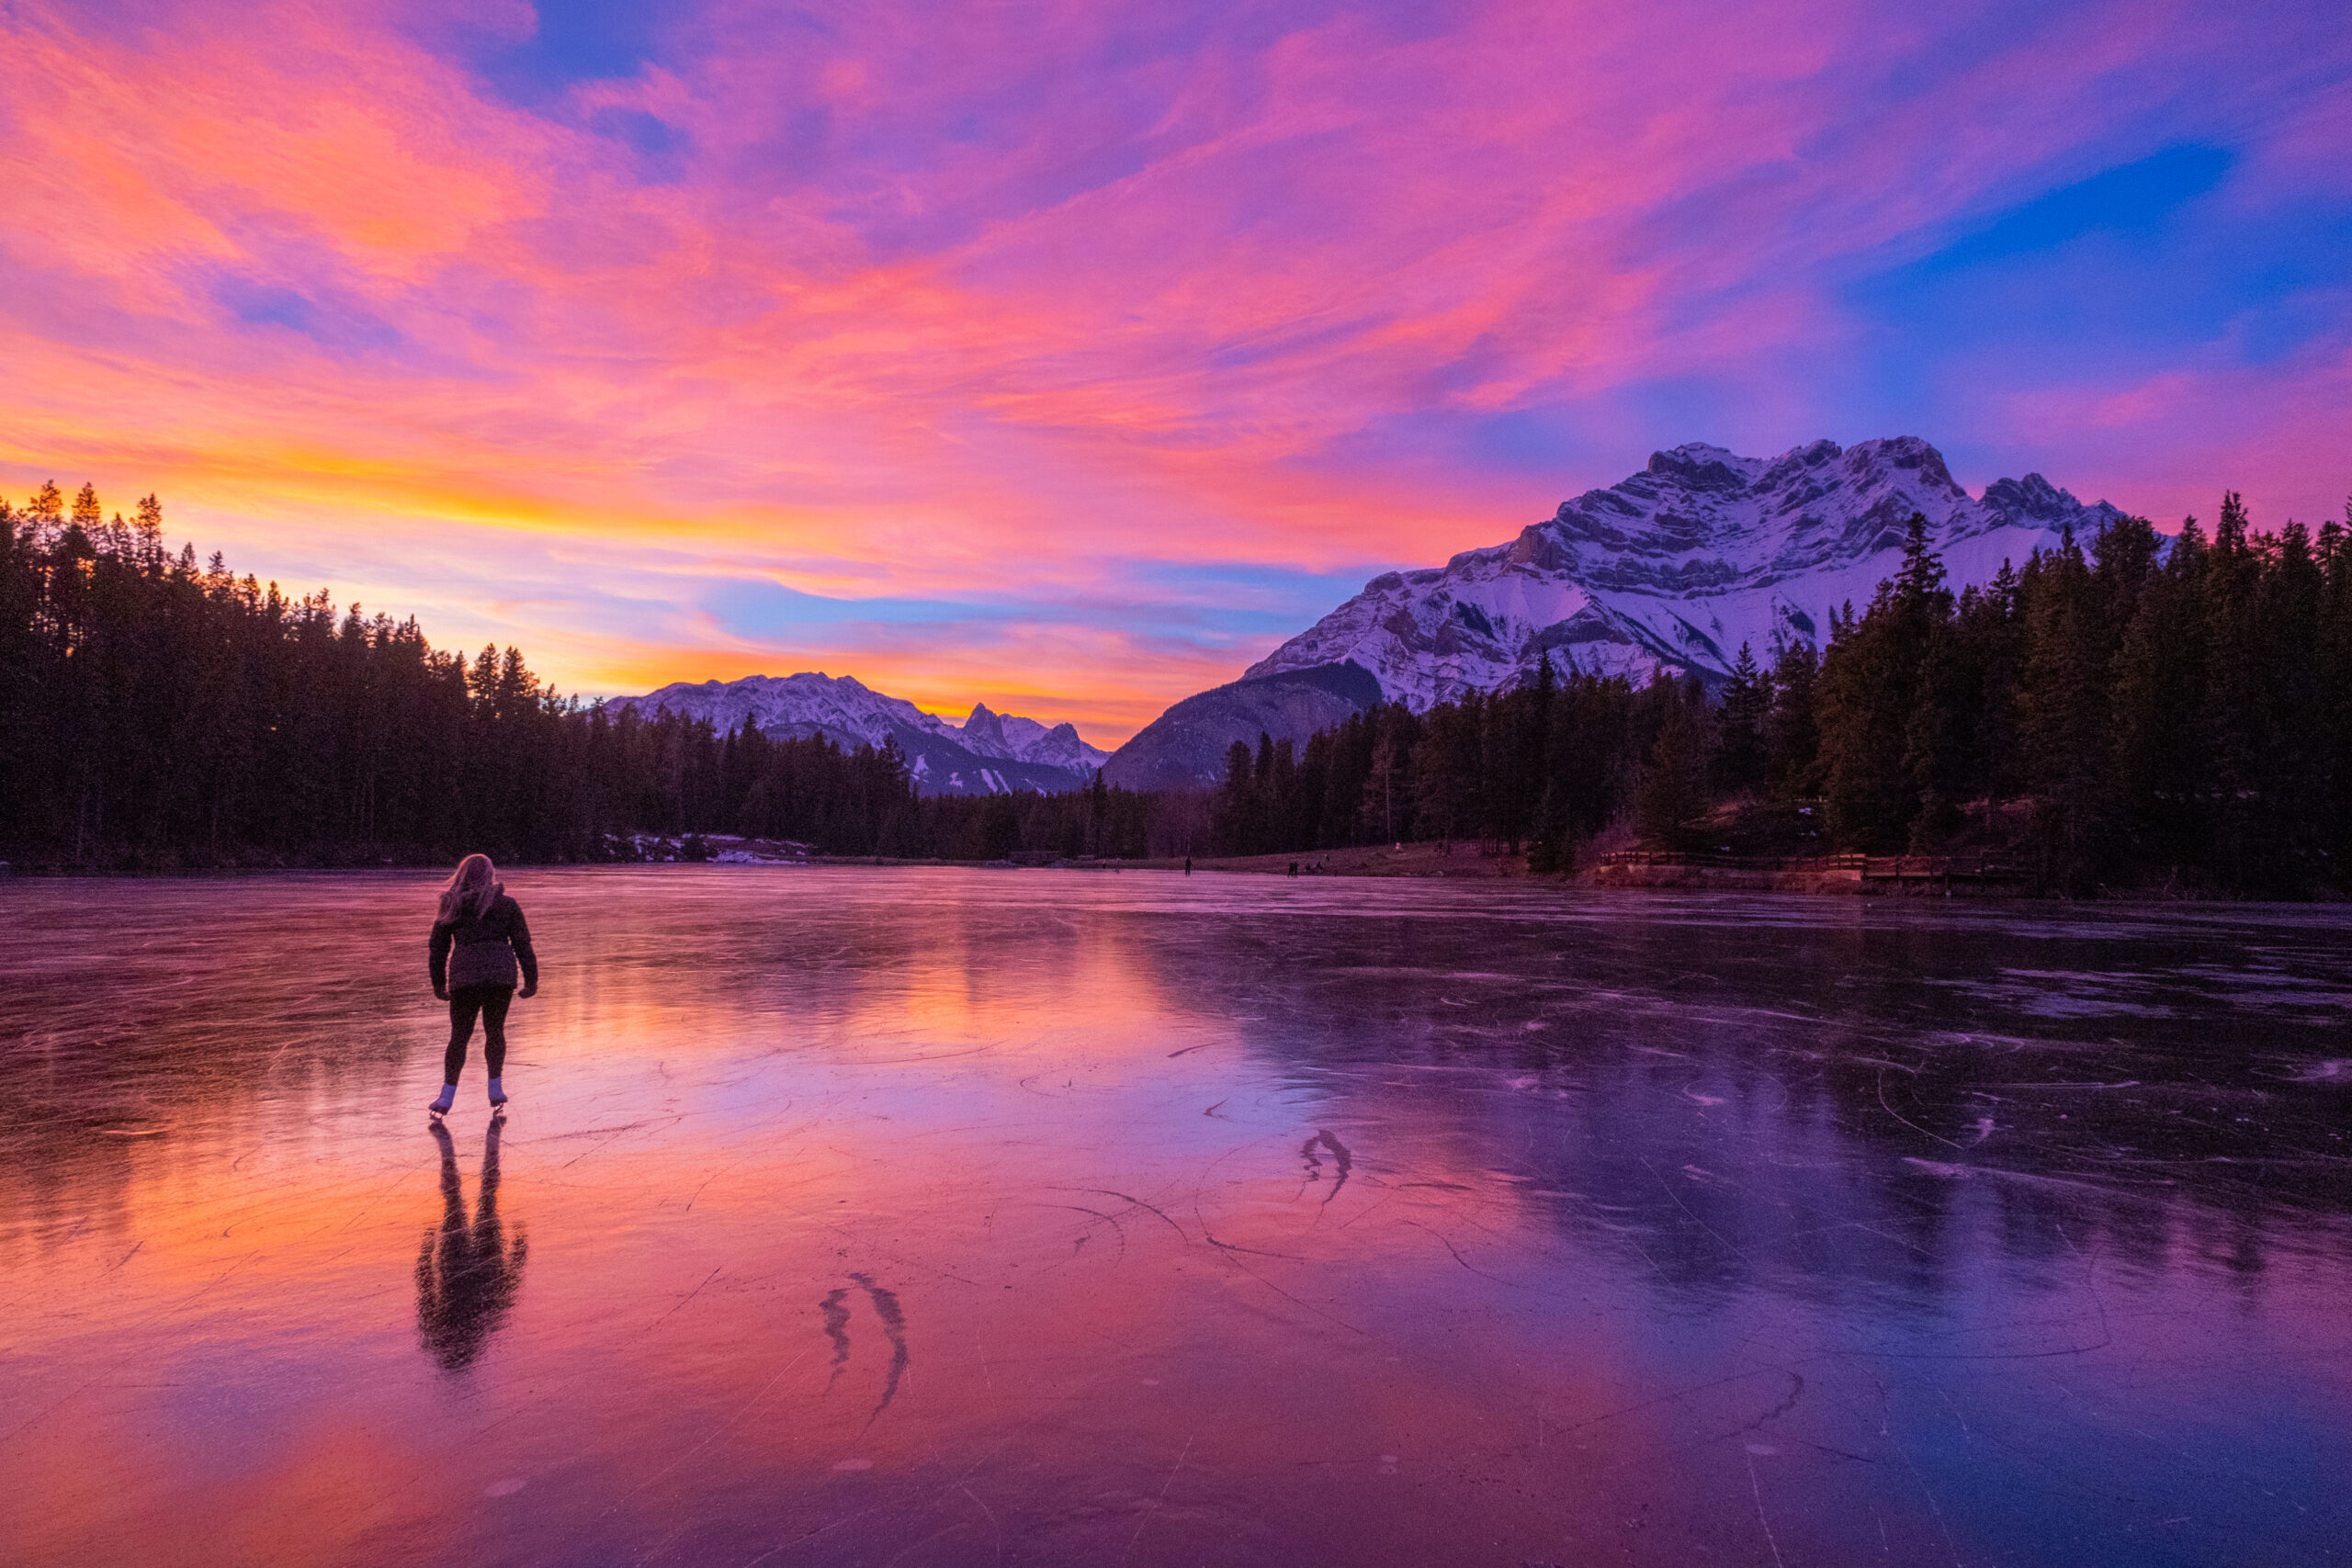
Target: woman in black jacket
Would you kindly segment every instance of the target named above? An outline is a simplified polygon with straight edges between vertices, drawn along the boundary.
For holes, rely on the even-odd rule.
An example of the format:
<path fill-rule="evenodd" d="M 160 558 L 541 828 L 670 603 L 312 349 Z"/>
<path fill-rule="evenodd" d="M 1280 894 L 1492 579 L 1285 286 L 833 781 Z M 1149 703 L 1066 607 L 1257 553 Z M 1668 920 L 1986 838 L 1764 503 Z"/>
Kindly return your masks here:
<path fill-rule="evenodd" d="M 482 1021 L 490 1102 L 494 1109 L 506 1104 L 502 1080 L 505 1043 L 503 1026 L 509 1005 L 515 996 L 518 966 L 523 998 L 536 995 L 538 969 L 523 913 L 498 881 L 490 858 L 474 853 L 464 858 L 443 890 L 430 939 L 429 965 L 435 995 L 450 1003 L 451 1034 L 445 1060 L 445 1081 L 438 1098 L 427 1107 L 436 1119 L 451 1108 L 477 1016 Z"/>

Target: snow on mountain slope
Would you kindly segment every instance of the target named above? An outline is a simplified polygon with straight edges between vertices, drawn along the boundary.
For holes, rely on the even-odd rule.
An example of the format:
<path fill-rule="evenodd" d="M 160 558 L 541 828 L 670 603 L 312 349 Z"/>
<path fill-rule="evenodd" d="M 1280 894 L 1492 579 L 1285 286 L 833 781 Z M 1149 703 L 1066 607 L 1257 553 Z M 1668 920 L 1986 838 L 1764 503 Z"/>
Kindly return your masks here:
<path fill-rule="evenodd" d="M 820 733 L 851 749 L 895 738 L 923 793 L 981 794 L 1023 789 L 1051 791 L 1082 787 L 1109 754 L 1084 742 L 1069 723 L 1050 727 L 1018 716 L 1000 716 L 978 704 L 962 727 L 917 708 L 911 702 L 874 692 L 854 679 L 803 671 L 787 677 L 749 676 L 733 682 L 676 682 L 642 696 L 615 699 L 606 709 L 650 716 L 663 709 L 710 721 L 721 732 L 737 728 L 748 718 L 772 739 L 802 739 Z"/>
<path fill-rule="evenodd" d="M 1653 455 L 1645 470 L 1609 489 L 1587 491 L 1508 544 L 1456 554 L 1444 568 L 1388 573 L 1246 672 L 1245 680 L 1352 661 L 1374 673 L 1386 696 L 1419 710 L 1471 688 L 1490 689 L 1532 673 L 1547 650 L 1556 668 L 1645 679 L 1658 667 L 1724 675 L 1744 640 L 1765 663 L 1789 640 L 1825 641 L 1830 609 L 1850 602 L 1859 609 L 1897 565 L 1909 515 L 1922 513 L 1954 587 L 1982 582 L 2038 547 L 2054 547 L 2068 525 L 2084 539 L 2118 511 L 2103 502 L 2087 506 L 2037 475 L 1997 481 L 1976 498 L 1953 480 L 1939 452 L 1914 436 L 1838 446 L 1826 439 L 1761 460 L 1697 443 Z"/>
<path fill-rule="evenodd" d="M 1067 722 L 1050 727 L 1025 716 L 995 714 L 983 704 L 976 704 L 961 728 L 962 743 L 984 755 L 1007 757 L 1039 765 L 1062 768 L 1091 781 L 1091 773 L 1108 760 L 1109 753 L 1082 740 L 1073 726 Z"/>

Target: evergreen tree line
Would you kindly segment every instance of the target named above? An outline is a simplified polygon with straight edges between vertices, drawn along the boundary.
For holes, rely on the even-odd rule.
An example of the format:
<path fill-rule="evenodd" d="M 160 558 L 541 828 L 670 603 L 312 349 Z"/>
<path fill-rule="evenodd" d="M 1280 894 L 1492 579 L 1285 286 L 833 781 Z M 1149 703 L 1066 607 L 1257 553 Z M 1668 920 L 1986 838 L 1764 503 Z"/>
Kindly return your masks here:
<path fill-rule="evenodd" d="M 918 797 L 896 747 L 845 749 L 826 739 L 771 739 L 749 726 L 730 735 L 679 716 L 615 715 L 547 689 L 514 649 L 485 648 L 472 659 L 431 648 L 415 621 L 334 607 L 323 592 L 298 598 L 163 544 L 163 509 L 153 495 L 108 520 L 88 485 L 70 502 L 51 483 L 19 511 L 0 501 L 0 855 L 20 863 L 85 869 L 444 862 L 473 849 L 519 860 L 590 860 L 628 853 L 631 835 L 745 834 L 798 840 L 827 853 L 996 858 L 1031 845 L 1070 854 L 1143 854 L 1152 811 L 1141 796 L 1101 787 L 1048 797 Z"/>
<path fill-rule="evenodd" d="M 1261 735 L 1257 748 L 1234 742 L 1210 811 L 1211 848 L 1221 855 L 1298 852 L 1406 840 L 1469 841 L 1514 852 L 1528 846 L 1535 870 L 1564 869 L 1580 845 L 1645 805 L 1669 775 L 1679 746 L 1702 764 L 1710 701 L 1696 681 L 1662 678 L 1638 687 L 1623 678 L 1557 672 L 1547 658 L 1533 682 L 1492 693 L 1472 692 L 1418 714 L 1401 703 L 1384 704 L 1313 735 L 1302 748 Z"/>
<path fill-rule="evenodd" d="M 1823 649 L 1792 640 L 1763 668 L 1744 646 L 1719 693 L 1664 675 L 1645 684 L 1541 667 L 1535 681 L 1414 712 L 1390 704 L 1312 736 L 1302 748 L 1269 739 L 1231 748 L 1213 810 L 1214 847 L 1225 853 L 1299 852 L 1385 840 L 1471 839 L 1512 851 L 1528 844 L 1534 869 L 1561 869 L 1612 825 L 1661 850 L 1933 852 L 1965 846 L 2014 852 L 2045 887 L 2081 893 L 2107 886 L 2291 896 L 2346 886 L 2352 858 L 2352 534 L 2336 523 L 2256 534 L 2233 491 L 2210 537 L 2194 517 L 2168 542 L 2145 519 L 2120 518 L 1955 594 L 1915 514 L 1901 567 L 1862 611 L 1838 610 Z"/>
<path fill-rule="evenodd" d="M 1466 840 L 1529 854 L 1536 871 L 1569 869 L 1600 840 L 1686 850 L 1929 852 L 1957 846 L 2016 851 L 2052 888 L 2149 886 L 2283 895 L 2346 887 L 2352 857 L 2352 536 L 2339 525 L 2256 533 L 2232 493 L 2210 537 L 2194 518 L 2168 543 L 2142 519 L 2122 519 L 1954 594 L 1916 517 L 1901 567 L 1863 610 L 1834 613 L 1824 649 L 1792 640 L 1762 667 L 1745 648 L 1719 691 L 1665 676 L 1642 684 L 1543 665 L 1532 682 L 1414 711 L 1385 704 L 1308 739 L 1234 745 L 1217 790 L 1138 795 L 1102 784 L 1051 795 L 919 796 L 897 750 L 727 732 L 676 716 L 615 715 L 547 689 L 512 647 L 468 657 L 432 649 L 416 624 L 281 592 L 164 546 L 157 501 L 107 519 L 90 486 L 70 501 L 50 484 L 19 511 L 0 501 L 0 854 L 23 863 L 88 868 L 444 861 L 472 848 L 517 860 L 587 860 L 626 853 L 629 835 L 740 834 L 800 840 L 825 853 L 933 858 L 1289 853 L 1406 840 Z"/>

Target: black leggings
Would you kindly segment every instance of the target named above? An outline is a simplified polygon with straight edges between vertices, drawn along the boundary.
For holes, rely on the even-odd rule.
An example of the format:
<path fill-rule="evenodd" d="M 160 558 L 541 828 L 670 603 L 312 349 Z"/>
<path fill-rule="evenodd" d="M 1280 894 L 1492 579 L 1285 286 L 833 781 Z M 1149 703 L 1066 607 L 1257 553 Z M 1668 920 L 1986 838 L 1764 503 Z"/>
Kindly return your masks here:
<path fill-rule="evenodd" d="M 449 994 L 451 1034 L 445 1060 L 445 1083 L 457 1084 L 466 1060 L 467 1049 L 478 1014 L 483 1026 L 485 1065 L 492 1078 L 502 1077 L 505 1046 L 503 1023 L 515 989 L 507 985 L 478 985 L 453 988 Z"/>

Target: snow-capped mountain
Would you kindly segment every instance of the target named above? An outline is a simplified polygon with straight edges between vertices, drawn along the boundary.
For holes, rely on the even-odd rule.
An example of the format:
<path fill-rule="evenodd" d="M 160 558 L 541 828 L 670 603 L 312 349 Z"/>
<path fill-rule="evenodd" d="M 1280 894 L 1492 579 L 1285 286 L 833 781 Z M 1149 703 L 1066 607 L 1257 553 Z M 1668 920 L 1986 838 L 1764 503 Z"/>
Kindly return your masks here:
<path fill-rule="evenodd" d="M 1060 767 L 1080 777 L 1080 783 L 1091 782 L 1092 773 L 1107 761 L 1109 753 L 1082 740 L 1072 725 L 1066 722 L 1049 728 L 1040 721 L 1018 716 L 995 714 L 983 704 L 976 705 L 959 730 L 962 743 L 983 756 L 1003 757 L 1045 766 Z"/>
<path fill-rule="evenodd" d="M 1270 716 L 1292 710 L 1327 723 L 1331 701 L 1371 690 L 1419 710 L 1474 688 L 1491 690 L 1530 677 L 1548 651 L 1555 668 L 1645 680 L 1659 668 L 1724 677 L 1744 641 L 1765 664 L 1789 641 L 1823 642 L 1834 606 L 1867 604 L 1878 583 L 1896 571 L 1910 515 L 1922 513 L 1954 588 L 1988 581 L 2006 561 L 2021 566 L 2036 547 L 2055 547 L 2067 526 L 2086 539 L 2118 511 L 2105 502 L 2086 505 L 2036 474 L 1996 482 L 1974 498 L 1952 479 L 1939 452 L 1916 436 L 1840 446 L 1824 439 L 1762 460 L 1698 443 L 1653 455 L 1645 469 L 1610 488 L 1585 492 L 1509 543 L 1457 554 L 1442 568 L 1388 573 L 1248 671 L 1240 682 L 1180 702 L 1114 756 L 1105 778 L 1131 787 L 1213 782 L 1233 739 L 1254 743 Z"/>
<path fill-rule="evenodd" d="M 1353 660 L 1375 675 L 1385 695 L 1419 710 L 1470 688 L 1491 689 L 1532 673 L 1547 650 L 1557 669 L 1646 678 L 1658 667 L 1724 676 L 1745 641 L 1765 663 L 1788 641 L 1826 639 L 1830 609 L 1850 602 L 1859 609 L 1896 569 L 1910 515 L 1920 512 L 1954 586 L 1984 582 L 2007 561 L 2021 566 L 2035 547 L 2055 547 L 2065 526 L 2086 538 L 2118 511 L 2105 502 L 2086 505 L 2036 474 L 1996 482 L 1974 498 L 1952 479 L 1939 452 L 1916 436 L 1838 446 L 1824 439 L 1762 460 L 1698 443 L 1653 455 L 1645 470 L 1609 489 L 1588 491 L 1507 544 L 1456 554 L 1444 568 L 1388 573 L 1246 672 L 1248 679 Z"/>
<path fill-rule="evenodd" d="M 1033 789 L 1048 792 L 1083 787 L 1110 754 L 1084 742 L 1069 722 L 1049 727 L 1032 718 L 1000 715 L 977 703 L 962 727 L 922 710 L 910 701 L 874 692 L 854 679 L 806 671 L 786 677 L 748 676 L 732 682 L 675 682 L 641 696 L 616 699 L 606 705 L 609 712 L 635 711 L 645 717 L 664 710 L 710 721 L 721 732 L 737 728 L 748 718 L 772 739 L 803 739 L 821 733 L 848 748 L 896 739 L 921 791 L 930 794 L 985 794 Z"/>

